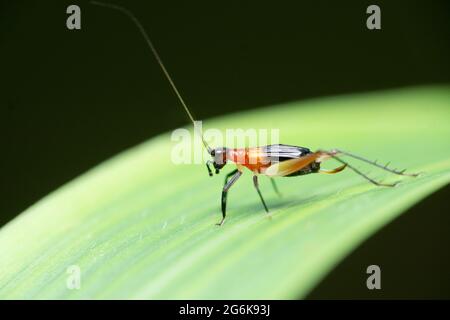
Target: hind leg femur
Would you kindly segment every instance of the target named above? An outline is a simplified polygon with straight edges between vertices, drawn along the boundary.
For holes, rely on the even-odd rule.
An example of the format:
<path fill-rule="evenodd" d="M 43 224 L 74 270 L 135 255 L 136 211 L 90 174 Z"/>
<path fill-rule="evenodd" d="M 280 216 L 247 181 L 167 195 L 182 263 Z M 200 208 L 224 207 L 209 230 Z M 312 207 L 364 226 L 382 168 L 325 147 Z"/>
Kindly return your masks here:
<path fill-rule="evenodd" d="M 332 174 L 338 173 L 344 170 L 347 166 L 347 164 L 345 164 L 341 166 L 331 170 L 320 169 L 319 172 L 319 173 Z"/>

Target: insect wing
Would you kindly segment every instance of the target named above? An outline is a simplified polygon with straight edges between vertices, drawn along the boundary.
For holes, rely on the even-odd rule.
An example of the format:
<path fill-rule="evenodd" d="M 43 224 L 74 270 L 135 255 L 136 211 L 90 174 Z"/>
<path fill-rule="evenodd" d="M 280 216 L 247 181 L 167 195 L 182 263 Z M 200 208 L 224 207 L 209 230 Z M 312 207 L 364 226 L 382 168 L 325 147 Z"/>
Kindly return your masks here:
<path fill-rule="evenodd" d="M 274 145 L 270 145 L 262 147 L 261 150 L 265 155 L 272 163 L 281 162 L 287 160 L 299 158 L 306 155 L 312 152 L 307 148 L 295 146 L 279 144 Z"/>
<path fill-rule="evenodd" d="M 274 164 L 269 167 L 265 170 L 264 174 L 270 177 L 281 176 L 286 176 L 300 170 L 314 161 L 321 155 L 317 153 L 311 153 L 306 155 L 299 158 L 282 161 Z"/>

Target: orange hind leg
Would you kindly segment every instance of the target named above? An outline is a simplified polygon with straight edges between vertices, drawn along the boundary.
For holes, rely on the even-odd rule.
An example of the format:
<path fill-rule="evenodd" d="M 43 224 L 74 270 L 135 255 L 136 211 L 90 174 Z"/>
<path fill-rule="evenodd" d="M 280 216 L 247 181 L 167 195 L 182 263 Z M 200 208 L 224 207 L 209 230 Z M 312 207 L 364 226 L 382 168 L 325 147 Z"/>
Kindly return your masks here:
<path fill-rule="evenodd" d="M 320 169 L 319 172 L 319 173 L 332 174 L 338 173 L 344 170 L 347 166 L 347 164 L 345 164 L 343 165 L 331 170 Z"/>

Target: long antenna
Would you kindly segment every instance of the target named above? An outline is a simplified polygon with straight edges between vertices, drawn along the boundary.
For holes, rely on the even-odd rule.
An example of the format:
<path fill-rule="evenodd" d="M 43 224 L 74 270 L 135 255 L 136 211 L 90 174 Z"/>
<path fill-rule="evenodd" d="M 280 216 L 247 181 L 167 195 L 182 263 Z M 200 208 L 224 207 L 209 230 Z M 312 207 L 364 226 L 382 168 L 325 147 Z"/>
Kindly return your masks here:
<path fill-rule="evenodd" d="M 144 28 L 138 19 L 134 15 L 134 14 L 127 9 L 123 7 L 117 5 L 96 1 L 91 1 L 91 4 L 109 8 L 114 9 L 120 11 L 129 17 L 135 24 L 143 36 L 147 44 L 151 50 L 163 72 L 180 102 L 194 126 L 194 130 L 196 128 L 194 119 L 182 97 L 174 83 L 170 75 L 164 65 L 156 49 Z M 203 134 L 200 129 L 199 135 L 200 134 L 203 144 L 207 151 L 211 154 L 212 150 L 205 140 Z"/>

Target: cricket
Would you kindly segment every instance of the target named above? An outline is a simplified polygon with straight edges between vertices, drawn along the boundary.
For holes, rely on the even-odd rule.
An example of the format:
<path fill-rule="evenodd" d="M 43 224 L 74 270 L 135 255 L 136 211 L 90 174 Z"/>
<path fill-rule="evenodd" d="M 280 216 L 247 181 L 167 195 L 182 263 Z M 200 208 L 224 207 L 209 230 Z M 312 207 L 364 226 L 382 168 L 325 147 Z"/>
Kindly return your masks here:
<path fill-rule="evenodd" d="M 384 165 L 352 153 L 338 149 L 312 151 L 308 148 L 299 146 L 280 144 L 276 144 L 257 147 L 243 148 L 210 147 L 204 138 L 202 131 L 196 131 L 200 135 L 204 147 L 211 157 L 206 163 L 209 176 L 213 176 L 212 166 L 216 175 L 229 163 L 233 163 L 236 167 L 230 172 L 226 174 L 221 196 L 221 204 L 222 218 L 217 225 L 222 226 L 226 218 L 227 196 L 230 189 L 247 169 L 253 174 L 253 183 L 266 212 L 270 213 L 259 187 L 258 176 L 263 175 L 269 177 L 276 193 L 280 194 L 274 180 L 275 177 L 294 177 L 313 173 L 334 174 L 341 172 L 347 168 L 376 186 L 383 187 L 395 187 L 399 181 L 392 183 L 384 183 L 373 179 L 346 161 L 342 160 L 341 156 L 346 156 L 366 163 L 395 175 L 415 177 L 419 175 L 418 173 L 407 173 L 403 170 L 391 169 L 388 163 Z M 195 120 L 173 81 L 148 35 L 139 20 L 128 9 L 115 5 L 91 0 L 92 4 L 120 11 L 130 18 L 138 28 L 159 65 L 183 108 L 195 128 Z M 339 167 L 329 170 L 321 169 L 321 164 L 329 159 L 333 159 L 340 163 Z"/>

